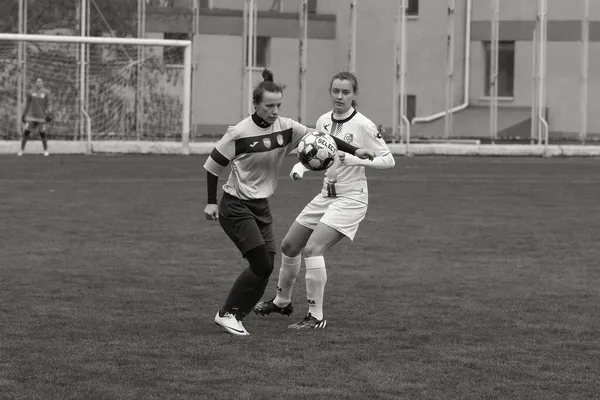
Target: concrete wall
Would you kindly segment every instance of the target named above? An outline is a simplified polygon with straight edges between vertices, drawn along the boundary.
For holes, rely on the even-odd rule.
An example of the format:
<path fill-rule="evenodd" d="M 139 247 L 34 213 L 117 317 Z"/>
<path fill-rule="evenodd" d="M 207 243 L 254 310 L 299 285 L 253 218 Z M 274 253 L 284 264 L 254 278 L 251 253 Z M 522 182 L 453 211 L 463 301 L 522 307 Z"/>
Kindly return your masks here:
<path fill-rule="evenodd" d="M 240 11 L 244 4 L 238 0 L 214 0 L 214 11 L 203 13 L 200 18 L 200 33 L 194 37 L 194 56 L 196 67 L 194 83 L 194 123 L 202 125 L 224 125 L 236 122 L 246 110 L 247 93 L 246 82 L 242 82 L 242 21 Z M 388 127 L 392 125 L 392 87 L 394 79 L 394 20 L 397 4 L 396 0 L 359 1 L 356 70 L 359 81 L 359 103 L 361 110 L 377 123 Z M 447 9 L 432 1 L 423 1 L 420 5 L 420 15 L 409 20 L 407 28 L 408 38 L 408 93 L 417 96 L 416 115 L 425 116 L 442 111 L 445 107 Z M 318 1 L 318 16 L 311 16 L 309 27 L 307 85 L 307 123 L 312 123 L 331 107 L 327 90 L 331 75 L 348 68 L 350 2 Z M 286 84 L 284 114 L 296 118 L 299 113 L 299 76 L 298 23 L 293 14 L 300 4 L 299 0 L 293 4 L 284 1 L 284 12 L 288 15 L 259 14 L 258 35 L 271 36 L 270 68 L 274 71 L 277 81 Z M 465 0 L 457 0 L 455 29 L 454 90 L 453 104 L 459 104 L 463 99 Z M 186 30 L 191 24 L 190 14 L 166 15 L 164 11 L 148 18 L 150 30 L 167 30 L 171 24 L 176 31 Z M 260 11 L 266 12 L 272 4 L 272 0 L 262 0 L 258 2 Z M 254 85 L 260 81 L 260 71 L 255 71 Z M 237 10 L 226 15 L 224 9 Z"/>
<path fill-rule="evenodd" d="M 583 16 L 583 0 L 548 0 L 547 89 L 547 102 L 550 130 L 570 134 L 577 132 L 580 126 L 581 100 L 581 20 Z M 515 41 L 515 98 L 501 102 L 506 106 L 531 106 L 533 85 L 533 54 L 534 46 L 532 40 L 536 14 L 536 1 L 502 0 L 500 14 L 500 40 Z M 484 92 L 485 62 L 482 41 L 490 39 L 490 26 L 491 13 L 489 4 L 475 1 L 473 13 L 472 47 L 472 75 L 470 96 L 472 103 L 481 104 L 487 102 L 482 99 Z M 588 96 L 588 133 L 600 133 L 600 120 L 595 109 L 600 96 L 600 2 L 592 1 L 590 9 L 590 34 Z"/>
<path fill-rule="evenodd" d="M 247 82 L 242 80 L 242 2 L 238 0 L 213 0 L 215 10 L 203 13 L 200 19 L 200 31 L 194 39 L 194 60 L 196 67 L 194 81 L 194 125 L 221 126 L 234 123 L 247 113 Z M 397 0 L 359 1 L 356 70 L 359 81 L 359 108 L 377 123 L 388 127 L 392 125 L 392 86 L 394 79 L 394 22 Z M 580 103 L 580 38 L 583 0 L 549 0 L 547 104 L 549 108 L 551 131 L 577 132 L 579 125 Z M 416 115 L 422 118 L 446 109 L 446 63 L 448 19 L 446 2 L 421 0 L 419 15 L 408 20 L 408 93 L 416 96 Z M 318 1 L 318 14 L 312 17 L 309 25 L 306 123 L 311 124 L 330 107 L 327 91 L 331 75 L 348 68 L 350 2 Z M 299 63 L 297 11 L 301 0 L 284 1 L 284 15 L 268 13 L 273 0 L 259 0 L 259 35 L 272 36 L 269 67 L 275 72 L 276 80 L 286 85 L 284 114 L 294 118 L 299 117 Z M 536 1 L 501 0 L 500 40 L 515 41 L 515 67 L 514 98 L 502 101 L 501 106 L 529 107 L 532 100 L 532 36 L 536 13 Z M 482 42 L 490 38 L 491 9 L 489 2 L 474 0 L 471 45 L 471 74 L 469 100 L 473 104 L 488 104 L 484 98 L 485 56 Z M 589 132 L 600 132 L 600 118 L 596 119 L 594 107 L 600 95 L 600 9 L 600 1 L 592 1 L 591 9 L 589 81 Z M 457 0 L 455 18 L 454 94 L 451 104 L 456 105 L 463 102 L 466 0 Z M 190 30 L 192 21 L 189 14 L 167 17 L 159 14 L 148 23 L 156 29 Z M 253 85 L 260 81 L 260 69 L 253 73 Z"/>

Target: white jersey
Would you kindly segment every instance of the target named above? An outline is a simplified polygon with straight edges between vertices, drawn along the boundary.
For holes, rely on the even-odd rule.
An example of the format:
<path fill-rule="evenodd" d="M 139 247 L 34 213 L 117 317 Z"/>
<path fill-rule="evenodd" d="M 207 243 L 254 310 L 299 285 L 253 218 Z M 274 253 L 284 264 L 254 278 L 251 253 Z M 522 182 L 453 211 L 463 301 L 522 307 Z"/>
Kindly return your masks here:
<path fill-rule="evenodd" d="M 346 114 L 338 118 L 334 117 L 333 111 L 322 115 L 317 121 L 316 126 L 317 131 L 328 133 L 343 140 L 356 147 L 369 149 L 375 151 L 377 157 L 382 157 L 391 153 L 385 142 L 381 136 L 375 124 L 368 118 L 361 113 L 352 108 Z M 325 172 L 325 184 L 328 182 L 334 182 L 336 186 L 344 192 L 353 191 L 357 191 L 366 194 L 367 190 L 365 167 L 361 166 L 349 166 L 341 163 L 338 156 L 336 155 L 335 163 Z"/>

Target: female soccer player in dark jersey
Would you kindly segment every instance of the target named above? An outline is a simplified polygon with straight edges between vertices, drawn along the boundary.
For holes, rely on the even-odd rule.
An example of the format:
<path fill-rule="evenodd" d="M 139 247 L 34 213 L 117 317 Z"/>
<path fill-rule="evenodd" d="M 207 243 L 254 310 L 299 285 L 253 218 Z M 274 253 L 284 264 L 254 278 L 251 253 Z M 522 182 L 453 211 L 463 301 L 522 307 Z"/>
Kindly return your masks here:
<path fill-rule="evenodd" d="M 49 156 L 46 135 L 47 124 L 52 120 L 50 91 L 44 87 L 44 83 L 42 78 L 38 77 L 35 82 L 35 86 L 27 95 L 25 109 L 22 115 L 22 121 L 25 125 L 21 145 L 21 149 L 18 155 L 21 156 L 24 152 L 27 141 L 32 130 L 37 129 L 42 141 L 45 156 Z"/>
<path fill-rule="evenodd" d="M 219 141 L 204 165 L 207 172 L 208 204 L 203 212 L 208 220 L 218 220 L 223 229 L 249 263 L 249 267 L 242 271 L 234 283 L 224 304 L 215 317 L 214 322 L 232 335 L 249 335 L 241 322 L 262 297 L 273 269 L 276 247 L 268 199 L 274 192 L 278 183 L 278 171 L 286 154 L 296 147 L 301 138 L 311 130 L 307 127 L 293 120 L 279 116 L 283 95 L 282 87 L 274 82 L 272 73 L 266 69 L 263 73 L 264 80 L 255 89 L 252 96 L 256 112 L 229 129 Z M 362 159 L 373 159 L 375 155 L 373 151 L 352 146 L 342 140 L 335 138 L 339 149 Z M 217 206 L 217 196 L 218 176 L 231 161 L 232 165 L 228 180 L 223 187 L 223 196 Z"/>

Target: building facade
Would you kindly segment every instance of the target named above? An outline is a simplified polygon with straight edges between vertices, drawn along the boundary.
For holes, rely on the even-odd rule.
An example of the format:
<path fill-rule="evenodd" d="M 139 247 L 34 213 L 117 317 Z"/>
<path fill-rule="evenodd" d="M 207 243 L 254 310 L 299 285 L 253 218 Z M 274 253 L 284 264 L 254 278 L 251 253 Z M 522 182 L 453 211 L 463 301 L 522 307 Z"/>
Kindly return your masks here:
<path fill-rule="evenodd" d="M 248 89 L 244 77 L 243 0 L 172 0 L 171 7 L 147 10 L 147 36 L 193 40 L 193 124 L 197 135 L 221 135 L 224 127 L 247 115 Z M 421 120 L 446 110 L 447 63 L 449 22 L 448 2 L 442 0 L 408 0 L 407 43 L 407 73 L 408 117 Z M 547 90 L 546 97 L 550 130 L 556 135 L 576 135 L 580 126 L 582 76 L 581 53 L 581 24 L 584 0 L 548 0 Z M 459 124 L 457 136 L 487 136 L 487 130 L 476 117 L 468 118 L 469 112 L 481 112 L 489 103 L 491 8 L 489 1 L 455 0 L 454 25 L 453 91 L 452 104 L 458 105 L 468 100 L 469 107 L 454 117 Z M 396 65 L 394 55 L 394 24 L 399 0 L 359 0 L 357 9 L 356 72 L 359 79 L 359 106 L 371 119 L 389 129 L 392 125 L 393 87 Z M 504 130 L 529 118 L 531 111 L 533 83 L 533 32 L 535 25 L 537 0 L 502 0 L 500 14 L 500 45 L 498 88 L 500 98 L 499 129 Z M 327 91 L 331 75 L 348 68 L 348 51 L 350 47 L 350 0 L 310 0 L 307 49 L 306 123 L 310 125 L 330 107 Z M 272 69 L 277 81 L 286 85 L 283 115 L 298 119 L 300 113 L 299 0 L 257 0 L 259 10 L 257 28 L 257 68 L 253 72 L 253 84 L 258 84 L 263 66 Z M 590 30 L 588 132 L 600 132 L 600 122 L 594 118 L 593 111 L 600 84 L 600 69 L 594 68 L 600 61 L 597 44 L 600 37 L 600 3 L 592 1 Z M 415 132 L 434 131 L 433 123 L 424 125 Z M 510 110 L 521 110 L 518 117 L 508 117 Z M 476 121 L 470 124 L 460 123 L 460 119 Z"/>

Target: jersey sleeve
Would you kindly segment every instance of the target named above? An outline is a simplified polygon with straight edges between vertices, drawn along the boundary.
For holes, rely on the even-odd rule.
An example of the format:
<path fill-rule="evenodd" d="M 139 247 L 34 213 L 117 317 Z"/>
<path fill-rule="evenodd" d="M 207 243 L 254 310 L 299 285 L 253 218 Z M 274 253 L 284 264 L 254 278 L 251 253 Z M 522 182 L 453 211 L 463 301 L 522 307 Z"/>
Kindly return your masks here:
<path fill-rule="evenodd" d="M 46 91 L 45 104 L 45 110 L 43 110 L 47 113 L 50 113 L 52 110 L 52 99 L 50 91 Z"/>
<path fill-rule="evenodd" d="M 31 92 L 27 92 L 26 97 L 26 99 L 23 111 L 23 116 L 26 116 L 28 113 L 29 115 L 29 110 L 31 106 L 32 96 Z"/>
<path fill-rule="evenodd" d="M 292 128 L 292 138 L 290 146 L 290 149 L 295 149 L 302 138 L 311 131 L 311 129 L 302 124 L 299 123 L 293 120 L 291 120 Z"/>
<path fill-rule="evenodd" d="M 204 165 L 204 169 L 216 176 L 219 176 L 224 169 L 235 156 L 235 146 L 236 132 L 235 127 L 230 127 L 223 136 L 217 143 Z"/>
<path fill-rule="evenodd" d="M 377 157 L 381 157 L 385 156 L 391 152 L 380 133 L 376 125 L 372 121 L 368 121 L 363 127 L 363 134 L 361 137 L 360 143 L 362 147 L 375 151 Z"/>

